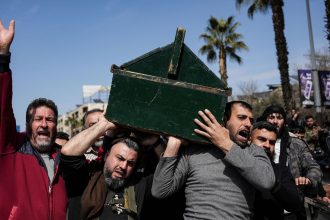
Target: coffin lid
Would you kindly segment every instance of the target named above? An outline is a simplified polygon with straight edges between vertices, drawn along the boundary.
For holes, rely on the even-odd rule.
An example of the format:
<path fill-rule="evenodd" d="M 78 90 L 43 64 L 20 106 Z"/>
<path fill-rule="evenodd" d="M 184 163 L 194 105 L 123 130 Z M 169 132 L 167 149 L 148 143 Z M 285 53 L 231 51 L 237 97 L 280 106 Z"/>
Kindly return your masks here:
<path fill-rule="evenodd" d="M 178 28 L 176 34 L 174 42 L 166 46 L 155 49 L 121 65 L 120 67 L 112 64 L 111 70 L 114 74 L 118 73 L 133 72 L 138 74 L 142 74 L 175 80 L 188 83 L 189 84 L 194 84 L 219 89 L 228 96 L 231 95 L 231 89 L 225 86 L 225 84 L 191 51 L 184 43 L 185 30 L 182 28 Z"/>

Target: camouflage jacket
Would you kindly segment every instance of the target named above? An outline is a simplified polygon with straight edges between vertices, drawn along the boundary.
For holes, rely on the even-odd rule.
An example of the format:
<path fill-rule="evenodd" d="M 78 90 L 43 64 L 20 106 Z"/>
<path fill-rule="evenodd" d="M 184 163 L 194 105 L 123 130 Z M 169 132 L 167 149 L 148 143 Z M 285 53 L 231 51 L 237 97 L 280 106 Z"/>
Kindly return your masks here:
<path fill-rule="evenodd" d="M 313 188 L 317 188 L 317 183 L 321 181 L 322 177 L 322 172 L 319 166 L 313 158 L 311 153 L 306 143 L 302 140 L 289 134 L 288 132 L 284 132 L 287 133 L 282 137 L 281 144 L 280 163 L 288 165 L 290 170 L 293 177 L 296 178 L 300 176 L 306 177 L 311 180 Z M 281 153 L 286 151 L 286 154 Z"/>

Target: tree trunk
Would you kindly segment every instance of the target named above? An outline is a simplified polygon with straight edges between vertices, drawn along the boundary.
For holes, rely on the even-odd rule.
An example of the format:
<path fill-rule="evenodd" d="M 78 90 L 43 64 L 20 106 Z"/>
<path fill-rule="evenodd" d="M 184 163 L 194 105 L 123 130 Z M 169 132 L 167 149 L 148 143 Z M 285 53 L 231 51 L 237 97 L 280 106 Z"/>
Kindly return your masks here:
<path fill-rule="evenodd" d="M 330 48 L 330 0 L 326 0 L 324 1 L 325 5 L 326 12 L 325 21 L 326 24 L 325 25 L 327 37 L 327 39 L 329 42 L 329 50 Z"/>
<path fill-rule="evenodd" d="M 227 78 L 228 79 L 226 64 L 226 52 L 224 47 L 222 45 L 219 52 L 219 71 L 221 78 L 221 80 L 226 84 L 224 85 L 228 86 Z"/>
<path fill-rule="evenodd" d="M 286 39 L 284 35 L 284 27 L 285 29 L 284 20 L 283 10 L 282 8 L 284 4 L 282 0 L 273 0 L 271 4 L 272 10 L 272 16 L 273 24 L 275 35 L 275 41 L 277 54 L 278 66 L 280 73 L 281 82 L 283 97 L 285 111 L 289 111 L 292 107 L 292 92 L 289 77 L 288 54 Z"/>

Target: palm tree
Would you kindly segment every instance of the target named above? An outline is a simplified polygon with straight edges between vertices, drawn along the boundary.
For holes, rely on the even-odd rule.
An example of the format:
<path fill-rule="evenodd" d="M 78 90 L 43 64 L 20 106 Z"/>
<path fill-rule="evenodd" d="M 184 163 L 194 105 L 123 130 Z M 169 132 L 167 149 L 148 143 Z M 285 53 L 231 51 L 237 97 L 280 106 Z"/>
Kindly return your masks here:
<path fill-rule="evenodd" d="M 277 58 L 281 81 L 284 105 L 285 108 L 288 112 L 292 107 L 292 90 L 290 84 L 289 76 L 288 55 L 287 44 L 286 39 L 284 33 L 284 28 L 285 28 L 283 11 L 282 7 L 284 6 L 284 0 L 236 0 L 236 6 L 239 7 L 243 4 L 249 5 L 248 12 L 248 17 L 253 18 L 254 13 L 260 11 L 258 12 L 266 13 L 271 7 L 272 13 L 273 26 L 275 34 L 275 42 L 277 54 Z"/>
<path fill-rule="evenodd" d="M 68 126 L 70 126 L 70 136 L 74 136 L 75 135 L 78 133 L 79 133 L 79 128 L 82 127 L 82 122 L 83 121 L 79 120 L 73 116 L 71 117 L 69 116 L 65 121 L 65 125 Z"/>
<path fill-rule="evenodd" d="M 234 17 L 232 16 L 228 17 L 227 20 L 221 19 L 219 20 L 212 16 L 208 21 L 209 22 L 205 32 L 199 36 L 207 43 L 199 49 L 201 54 L 207 54 L 207 62 L 215 62 L 219 57 L 219 72 L 222 80 L 227 87 L 227 81 L 228 77 L 227 72 L 227 65 L 226 60 L 228 56 L 233 60 L 240 64 L 242 63 L 242 57 L 238 56 L 236 52 L 242 50 L 248 50 L 247 45 L 243 41 L 239 41 L 242 39 L 242 35 L 235 32 L 240 23 L 234 21 Z M 219 54 L 216 52 L 219 51 Z"/>

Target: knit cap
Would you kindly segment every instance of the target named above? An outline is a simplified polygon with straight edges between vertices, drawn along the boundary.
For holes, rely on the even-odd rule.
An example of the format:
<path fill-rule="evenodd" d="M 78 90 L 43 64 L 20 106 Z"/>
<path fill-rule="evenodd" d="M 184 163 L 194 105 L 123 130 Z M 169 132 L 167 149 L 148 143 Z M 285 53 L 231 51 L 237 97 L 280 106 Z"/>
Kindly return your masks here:
<path fill-rule="evenodd" d="M 286 121 L 286 113 L 284 109 L 280 106 L 276 105 L 271 105 L 266 108 L 262 114 L 261 119 L 263 120 L 267 120 L 267 117 L 272 114 L 275 113 L 281 114 L 283 117 L 284 121 Z"/>

